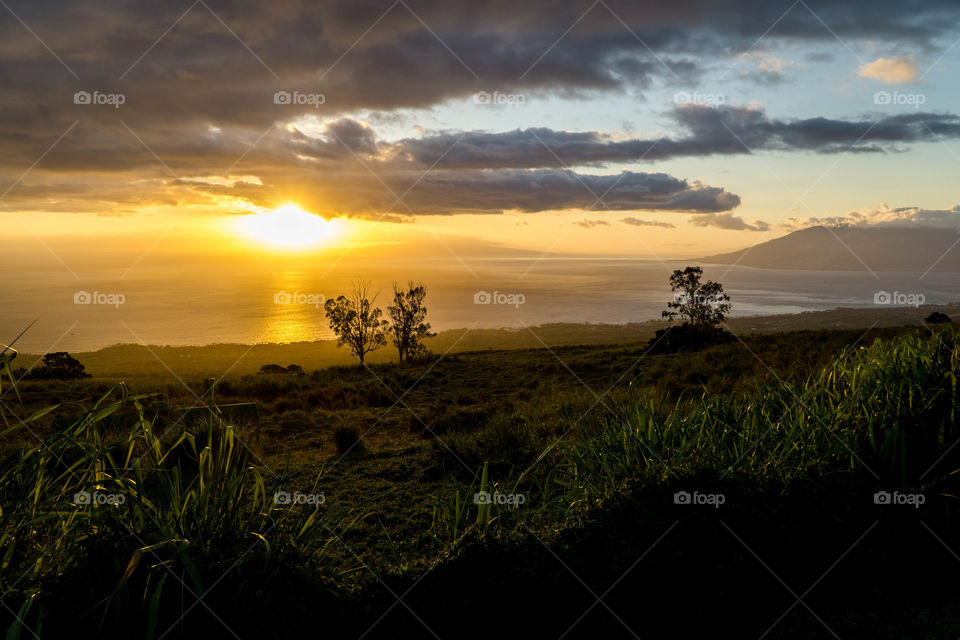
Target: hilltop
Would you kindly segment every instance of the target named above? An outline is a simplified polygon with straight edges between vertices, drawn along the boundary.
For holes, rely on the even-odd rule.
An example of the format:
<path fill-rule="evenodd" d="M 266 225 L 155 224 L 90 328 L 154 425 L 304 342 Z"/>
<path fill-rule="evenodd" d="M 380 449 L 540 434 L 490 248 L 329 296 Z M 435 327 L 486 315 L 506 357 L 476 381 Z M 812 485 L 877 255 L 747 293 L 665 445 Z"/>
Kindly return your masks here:
<path fill-rule="evenodd" d="M 919 228 L 860 228 L 845 226 L 832 227 L 816 226 L 792 232 L 787 235 L 737 251 L 704 257 L 700 261 L 716 264 L 737 264 L 755 268 L 839 271 L 913 271 L 923 274 L 929 270 L 941 272 L 960 272 L 960 237 L 955 229 Z"/>

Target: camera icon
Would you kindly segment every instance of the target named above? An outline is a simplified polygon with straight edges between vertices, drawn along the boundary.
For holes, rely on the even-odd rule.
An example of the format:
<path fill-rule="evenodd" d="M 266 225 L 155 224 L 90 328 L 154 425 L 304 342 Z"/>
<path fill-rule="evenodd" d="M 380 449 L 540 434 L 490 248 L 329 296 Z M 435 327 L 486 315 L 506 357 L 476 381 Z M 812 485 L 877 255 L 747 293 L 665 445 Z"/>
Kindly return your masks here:
<path fill-rule="evenodd" d="M 292 100 L 291 93 L 286 91 L 281 90 L 275 92 L 273 100 L 275 104 L 282 105 L 286 105 L 291 104 Z"/>
<path fill-rule="evenodd" d="M 890 92 L 884 91 L 879 91 L 874 94 L 874 103 L 878 105 L 887 105 L 891 104 L 892 100 L 892 96 Z"/>
<path fill-rule="evenodd" d="M 479 291 L 474 294 L 474 304 L 491 304 L 492 300 L 492 297 L 490 293 L 486 291 Z"/>
<path fill-rule="evenodd" d="M 91 493 L 83 491 L 74 494 L 73 501 L 76 505 L 86 505 L 91 504 Z"/>
<path fill-rule="evenodd" d="M 92 97 L 90 92 L 84 91 L 76 91 L 73 96 L 73 100 L 74 104 L 83 105 L 89 105 L 92 101 Z"/>
<path fill-rule="evenodd" d="M 277 491 L 274 496 L 274 500 L 275 504 L 282 505 L 287 505 L 292 504 L 294 496 L 288 492 L 282 491 Z"/>
<path fill-rule="evenodd" d="M 92 297 L 90 293 L 85 291 L 79 291 L 74 294 L 74 304 L 92 304 Z"/>
<path fill-rule="evenodd" d="M 274 304 L 292 304 L 293 298 L 290 293 L 285 291 L 281 291 L 274 294 Z"/>
<path fill-rule="evenodd" d="M 890 293 L 886 291 L 879 291 L 874 294 L 874 304 L 887 305 L 892 303 L 892 297 Z"/>
<path fill-rule="evenodd" d="M 488 505 L 493 503 L 493 501 L 490 493 L 485 491 L 474 493 L 474 503 L 480 505 Z"/>
<path fill-rule="evenodd" d="M 490 93 L 486 91 L 479 91 L 473 94 L 473 101 L 475 104 L 479 104 L 483 105 L 490 104 L 492 99 Z"/>
<path fill-rule="evenodd" d="M 691 504 L 692 497 L 690 493 L 685 491 L 679 491 L 674 494 L 674 504 L 683 505 Z"/>
<path fill-rule="evenodd" d="M 890 493 L 886 491 L 879 491 L 874 494 L 874 503 L 878 505 L 889 505 L 892 501 L 892 497 Z"/>
<path fill-rule="evenodd" d="M 685 104 L 691 102 L 691 97 L 690 93 L 683 91 L 677 92 L 674 96 L 674 104 Z"/>

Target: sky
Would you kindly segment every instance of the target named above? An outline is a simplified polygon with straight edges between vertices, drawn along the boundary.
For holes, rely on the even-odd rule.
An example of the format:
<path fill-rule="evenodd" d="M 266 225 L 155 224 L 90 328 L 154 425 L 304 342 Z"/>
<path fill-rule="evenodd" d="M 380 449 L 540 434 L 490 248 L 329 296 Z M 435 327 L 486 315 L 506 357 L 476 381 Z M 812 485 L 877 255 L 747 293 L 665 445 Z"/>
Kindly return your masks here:
<path fill-rule="evenodd" d="M 65 255 L 127 252 L 137 260 L 180 252 L 227 254 L 252 262 L 271 252 L 336 251 L 363 246 L 384 257 L 417 246 L 442 254 L 469 251 L 620 255 L 656 258 L 691 257 L 744 247 L 814 224 L 960 226 L 956 177 L 960 162 L 959 4 L 954 0 L 652 1 L 382 1 L 46 1 L 3 0 L 0 11 L 0 212 L 7 246 L 34 252 L 71 270 Z"/>

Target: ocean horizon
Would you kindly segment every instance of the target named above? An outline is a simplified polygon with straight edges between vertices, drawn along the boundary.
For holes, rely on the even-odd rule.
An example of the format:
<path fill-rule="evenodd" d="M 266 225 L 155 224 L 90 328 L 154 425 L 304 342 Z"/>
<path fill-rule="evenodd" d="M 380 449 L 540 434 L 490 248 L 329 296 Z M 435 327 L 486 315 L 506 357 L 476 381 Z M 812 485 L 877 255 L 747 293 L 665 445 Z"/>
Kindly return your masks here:
<path fill-rule="evenodd" d="M 183 261 L 175 267 L 142 265 L 122 277 L 116 268 L 92 267 L 74 279 L 58 266 L 33 269 L 30 282 L 7 279 L 0 288 L 7 309 L 0 320 L 0 342 L 9 342 L 33 321 L 37 321 L 16 345 L 24 352 L 89 351 L 122 343 L 185 346 L 225 343 L 284 343 L 334 338 L 324 317 L 323 301 L 347 292 L 355 280 L 370 281 L 379 306 L 387 306 L 393 282 L 422 281 L 427 287 L 428 319 L 434 330 L 519 327 L 556 323 L 621 324 L 656 320 L 672 296 L 667 282 L 670 272 L 695 261 L 599 257 L 489 258 L 471 256 L 462 263 L 455 258 L 320 261 L 277 272 L 252 262 L 241 268 Z M 879 305 L 945 304 L 959 299 L 960 273 L 938 273 L 781 270 L 722 265 L 704 265 L 704 278 L 720 281 L 732 299 L 732 317 L 787 314 L 847 307 L 864 309 Z"/>

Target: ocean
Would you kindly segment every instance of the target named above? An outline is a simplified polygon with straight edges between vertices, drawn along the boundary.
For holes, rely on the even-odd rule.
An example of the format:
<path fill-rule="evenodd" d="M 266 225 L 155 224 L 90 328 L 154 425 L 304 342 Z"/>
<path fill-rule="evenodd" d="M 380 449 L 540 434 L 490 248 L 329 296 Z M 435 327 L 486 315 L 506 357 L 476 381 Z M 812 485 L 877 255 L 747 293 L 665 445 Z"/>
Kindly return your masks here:
<path fill-rule="evenodd" d="M 283 342 L 331 338 L 323 313 L 323 299 L 346 293 L 354 280 L 370 280 L 380 306 L 387 307 L 393 282 L 422 281 L 427 285 L 428 318 L 434 329 L 519 327 L 551 323 L 624 323 L 657 319 L 672 295 L 667 284 L 671 270 L 691 263 L 603 257 L 533 259 L 471 256 L 464 259 L 368 258 L 336 261 L 334 257 L 305 264 L 267 265 L 253 259 L 236 264 L 208 260 L 170 259 L 140 265 L 129 271 L 112 266 L 87 265 L 82 271 L 70 270 L 54 260 L 36 260 L 0 280 L 0 342 L 8 342 L 36 318 L 36 323 L 17 345 L 20 350 L 33 353 L 51 350 L 88 351 L 119 343 L 170 345 Z M 844 307 L 872 307 L 876 304 L 940 304 L 960 300 L 960 273 L 942 273 L 789 271 L 705 265 L 705 279 L 719 280 L 732 299 L 734 316 L 779 314 Z"/>

